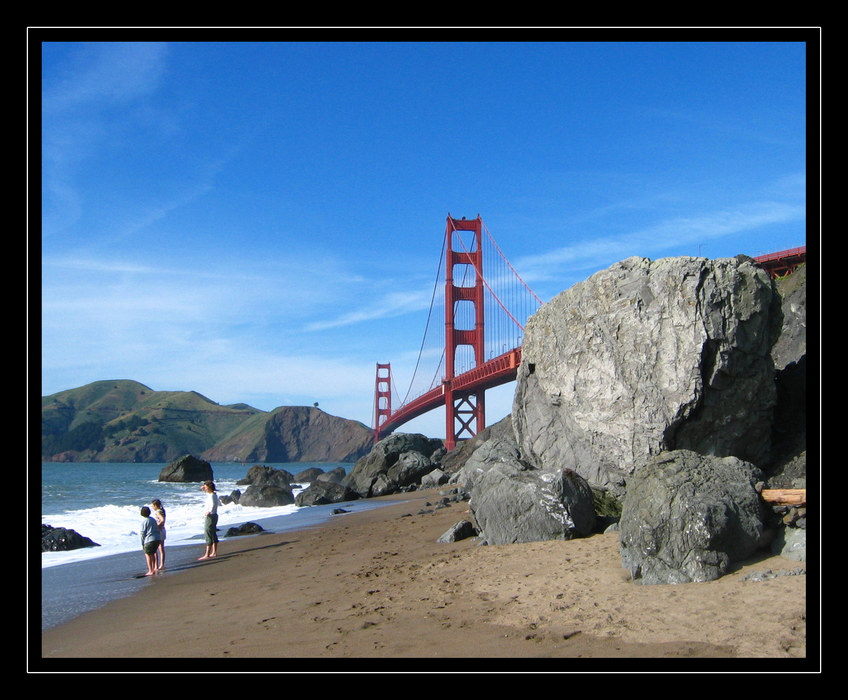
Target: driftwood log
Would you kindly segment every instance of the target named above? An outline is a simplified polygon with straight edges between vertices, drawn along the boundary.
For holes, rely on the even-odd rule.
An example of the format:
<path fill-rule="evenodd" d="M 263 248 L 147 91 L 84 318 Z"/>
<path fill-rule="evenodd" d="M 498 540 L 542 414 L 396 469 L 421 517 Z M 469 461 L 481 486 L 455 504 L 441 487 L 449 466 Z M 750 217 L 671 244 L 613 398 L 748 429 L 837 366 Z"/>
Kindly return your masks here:
<path fill-rule="evenodd" d="M 769 503 L 780 505 L 806 505 L 806 489 L 764 489 L 761 493 L 763 500 Z"/>

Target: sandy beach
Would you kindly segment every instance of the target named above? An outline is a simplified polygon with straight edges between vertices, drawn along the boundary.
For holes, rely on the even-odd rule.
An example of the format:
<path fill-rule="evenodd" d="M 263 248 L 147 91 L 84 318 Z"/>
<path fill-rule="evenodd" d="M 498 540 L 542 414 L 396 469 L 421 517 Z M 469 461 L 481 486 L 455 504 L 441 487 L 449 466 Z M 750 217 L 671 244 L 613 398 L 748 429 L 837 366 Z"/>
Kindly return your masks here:
<path fill-rule="evenodd" d="M 454 522 L 470 518 L 466 502 L 419 515 L 440 497 L 435 490 L 386 497 L 387 507 L 336 516 L 323 525 L 298 531 L 222 540 L 218 557 L 177 573 L 164 572 L 133 596 L 113 602 L 41 634 L 41 660 L 30 660 L 40 671 L 143 669 L 191 670 L 199 666 L 217 671 L 240 670 L 303 671 L 319 665 L 323 670 L 416 671 L 463 670 L 596 670 L 593 659 L 615 659 L 626 669 L 627 660 L 641 659 L 640 668 L 684 662 L 734 670 L 751 661 L 768 662 L 775 671 L 815 670 L 818 659 L 807 659 L 807 587 L 819 585 L 806 575 L 778 576 L 762 581 L 744 580 L 752 572 L 793 570 L 807 565 L 775 556 L 748 562 L 717 581 L 677 585 L 635 585 L 621 566 L 616 533 L 600 534 L 583 539 L 483 547 L 473 538 L 450 544 L 436 541 Z"/>

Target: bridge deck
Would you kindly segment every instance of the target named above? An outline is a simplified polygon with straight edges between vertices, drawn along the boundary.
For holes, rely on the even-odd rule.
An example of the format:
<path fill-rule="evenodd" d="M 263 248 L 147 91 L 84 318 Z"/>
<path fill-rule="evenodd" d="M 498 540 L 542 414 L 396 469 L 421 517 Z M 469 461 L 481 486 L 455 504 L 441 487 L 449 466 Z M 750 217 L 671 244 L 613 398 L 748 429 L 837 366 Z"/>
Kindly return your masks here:
<path fill-rule="evenodd" d="M 509 351 L 449 380 L 455 395 L 470 394 L 483 389 L 496 387 L 514 380 L 516 376 L 521 357 L 521 347 Z M 383 438 L 399 426 L 445 403 L 445 382 L 406 404 L 392 414 L 379 428 L 379 436 Z"/>

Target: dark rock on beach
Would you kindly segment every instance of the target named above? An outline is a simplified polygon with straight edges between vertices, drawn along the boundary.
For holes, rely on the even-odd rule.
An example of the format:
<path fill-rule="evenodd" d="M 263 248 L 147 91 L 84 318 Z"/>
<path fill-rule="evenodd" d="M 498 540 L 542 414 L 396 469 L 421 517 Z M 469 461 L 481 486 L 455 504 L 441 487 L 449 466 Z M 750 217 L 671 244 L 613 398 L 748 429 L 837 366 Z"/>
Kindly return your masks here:
<path fill-rule="evenodd" d="M 433 460 L 433 455 L 439 455 L 443 449 L 443 441 L 429 438 L 419 434 L 396 433 L 389 436 L 378 442 L 368 454 L 358 460 L 349 474 L 341 481 L 363 498 L 391 494 L 420 483 L 422 477 L 438 467 L 439 462 Z"/>
<path fill-rule="evenodd" d="M 315 481 L 321 481 L 342 482 L 347 474 L 346 470 L 342 467 L 338 467 L 327 472 L 322 473 L 316 477 Z"/>
<path fill-rule="evenodd" d="M 315 467 L 311 467 L 301 471 L 294 475 L 292 480 L 296 482 L 312 482 L 321 476 L 324 472 L 321 468 Z"/>
<path fill-rule="evenodd" d="M 213 479 L 213 471 L 211 465 L 207 461 L 199 459 L 191 455 L 185 455 L 164 467 L 161 471 L 158 480 L 162 482 L 201 482 Z"/>
<path fill-rule="evenodd" d="M 735 457 L 704 456 L 691 451 L 680 450 L 661 454 L 639 467 L 629 481 L 619 524 L 620 543 L 623 566 L 631 571 L 632 580 L 643 583 L 682 583 L 714 580 L 727 572 L 731 564 L 749 558 L 759 548 L 763 531 L 764 507 L 757 489 L 763 474 L 758 468 Z"/>
<path fill-rule="evenodd" d="M 251 484 L 241 495 L 238 502 L 240 506 L 257 507 L 274 507 L 294 504 L 295 500 L 291 487 L 286 486 L 264 485 L 259 485 Z"/>
<path fill-rule="evenodd" d="M 478 534 L 477 530 L 471 522 L 467 520 L 460 520 L 448 529 L 444 534 L 439 537 L 437 541 L 443 543 L 450 543 L 455 542 L 475 536 Z"/>
<path fill-rule="evenodd" d="M 296 505 L 303 506 L 321 505 L 356 500 L 359 498 L 359 494 L 349 487 L 339 482 L 331 481 L 323 481 L 317 480 L 312 482 L 309 486 L 295 496 Z"/>
<path fill-rule="evenodd" d="M 295 477 L 291 473 L 286 470 L 277 469 L 263 465 L 255 465 L 250 467 L 244 479 L 237 481 L 237 485 L 273 486 L 281 488 L 290 488 L 291 484 L 295 481 Z"/>
<path fill-rule="evenodd" d="M 81 535 L 74 530 L 61 527 L 54 527 L 50 525 L 42 524 L 42 538 L 41 540 L 42 552 L 55 551 L 68 551 L 88 547 L 101 546 L 89 538 Z"/>
<path fill-rule="evenodd" d="M 231 527 L 225 532 L 225 537 L 231 537 L 257 534 L 265 530 L 259 524 L 252 522 L 247 522 L 235 527 Z"/>

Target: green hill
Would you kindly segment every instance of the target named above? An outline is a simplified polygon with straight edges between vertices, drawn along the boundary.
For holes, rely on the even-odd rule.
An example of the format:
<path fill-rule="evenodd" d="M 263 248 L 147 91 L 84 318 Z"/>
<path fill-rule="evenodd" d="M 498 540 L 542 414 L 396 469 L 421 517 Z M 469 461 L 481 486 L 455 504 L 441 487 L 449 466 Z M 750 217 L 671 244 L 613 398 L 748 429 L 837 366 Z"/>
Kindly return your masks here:
<path fill-rule="evenodd" d="M 280 407 L 269 413 L 242 403 L 222 406 L 193 391 L 157 391 L 132 380 L 106 380 L 42 397 L 42 460 L 78 462 L 170 462 L 187 453 L 213 461 L 354 461 L 369 450 L 373 440 L 370 429 L 358 422 L 332 416 L 314 407 Z"/>

